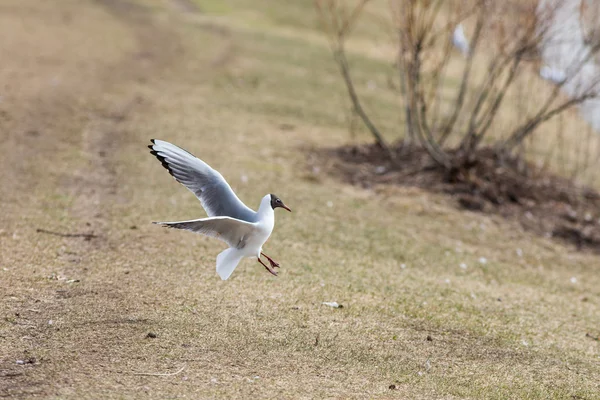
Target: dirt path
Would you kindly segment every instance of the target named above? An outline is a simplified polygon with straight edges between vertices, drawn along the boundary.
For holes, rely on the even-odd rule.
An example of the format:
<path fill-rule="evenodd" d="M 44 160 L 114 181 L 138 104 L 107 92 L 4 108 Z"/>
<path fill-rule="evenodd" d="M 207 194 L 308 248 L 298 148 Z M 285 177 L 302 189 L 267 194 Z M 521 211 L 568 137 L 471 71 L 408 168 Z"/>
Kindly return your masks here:
<path fill-rule="evenodd" d="M 139 92 L 169 68 L 175 67 L 183 52 L 177 35 L 155 19 L 147 7 L 133 2 L 108 0 L 63 2 L 60 6 L 20 1 L 3 2 L 2 36 L 14 38 L 3 43 L 2 53 L 16 56 L 0 78 L 6 84 L 0 104 L 0 130 L 3 141 L 4 156 L 0 162 L 0 184 L 3 188 L 1 247 L 13 249 L 0 255 L 0 265 L 19 269 L 26 268 L 37 260 L 55 265 L 41 265 L 42 271 L 62 270 L 75 275 L 82 273 L 83 255 L 111 251 L 110 209 L 120 198 L 114 162 L 128 134 L 121 128 L 132 112 L 141 112 L 145 102 Z M 34 283 L 45 273 L 34 267 L 32 278 L 24 278 L 22 273 L 4 277 L 7 290 L 3 295 L 3 314 L 16 329 L 2 333 L 2 341 L 19 344 L 0 356 L 0 396 L 25 397 L 48 394 L 49 387 L 57 383 L 62 374 L 58 369 L 25 370 L 13 360 L 36 365 L 54 363 L 39 354 L 52 346 L 54 326 L 48 315 L 58 321 L 65 319 L 65 301 L 76 296 L 90 295 L 90 291 L 44 285 L 33 293 L 25 287 Z M 45 279 L 65 283 L 67 279 L 49 272 Z M 92 234 L 86 238 L 63 237 L 84 232 Z M 61 41 L 49 37 L 57 34 L 62 35 Z M 52 248 L 58 248 L 58 254 L 52 256 Z M 55 232 L 64 236 L 50 234 L 43 231 Z"/>
<path fill-rule="evenodd" d="M 340 82 L 326 43 L 311 39 L 302 43 L 303 29 L 290 35 L 279 28 L 267 32 L 265 3 L 238 1 L 240 15 L 228 21 L 218 13 L 228 11 L 226 3 L 179 0 L 66 0 L 59 2 L 3 0 L 0 9 L 0 53 L 10 60 L 0 71 L 0 135 L 4 151 L 0 163 L 0 397 L 13 398 L 326 398 L 457 398 L 478 398 L 491 391 L 490 376 L 498 380 L 498 399 L 506 387 L 532 399 L 586 395 L 596 389 L 597 344 L 584 333 L 596 334 L 599 280 L 590 257 L 573 253 L 483 215 L 464 215 L 437 198 L 419 192 L 373 193 L 335 182 L 314 169 L 307 174 L 304 147 L 345 143 L 347 139 L 331 84 Z M 161 168 L 145 147 L 152 137 L 177 142 L 219 169 L 249 207 L 272 190 L 294 206 L 293 216 L 281 215 L 267 248 L 283 263 L 279 278 L 272 277 L 253 262 L 244 262 L 229 281 L 221 282 L 214 274 L 214 259 L 222 247 L 210 238 L 154 227 L 152 219 L 202 217 L 200 203 Z M 285 7 L 284 19 L 293 22 L 303 9 Z M 345 308 L 327 308 L 322 301 L 339 301 Z M 203 14 L 205 7 L 217 10 L 211 17 Z"/>
<path fill-rule="evenodd" d="M 0 325 L 0 397 L 26 398 L 74 394 L 71 390 L 83 376 L 93 376 L 100 369 L 103 374 L 120 375 L 123 371 L 110 369 L 116 359 L 107 348 L 120 348 L 125 335 L 139 345 L 137 334 L 131 335 L 131 329 L 148 329 L 149 318 L 136 316 L 136 311 L 153 303 L 136 304 L 149 288 L 145 278 L 140 279 L 140 290 L 134 290 L 126 279 L 131 269 L 129 259 L 143 235 L 134 224 L 122 225 L 122 216 L 131 210 L 131 191 L 124 184 L 129 174 L 122 160 L 146 156 L 145 144 L 151 137 L 141 137 L 136 128 L 137 124 L 156 123 L 156 98 L 174 96 L 173 89 L 180 90 L 196 80 L 210 79 L 210 71 L 224 66 L 231 57 L 232 44 L 226 29 L 200 22 L 193 26 L 207 39 L 223 44 L 201 56 L 192 53 L 202 51 L 201 44 L 185 39 L 186 29 L 177 29 L 179 18 L 183 27 L 199 10 L 184 1 L 170 3 L 122 0 L 65 1 L 61 5 L 15 0 L 3 3 L 0 18 L 0 34 L 13 39 L 1 43 L 2 54 L 16 54 L 8 69 L 0 70 L 0 81 L 7 82 L 0 103 L 0 129 L 5 155 L 0 161 L 0 186 L 4 188 L 0 226 L 0 248 L 12 250 L 0 252 L 0 268 L 4 268 L 1 285 L 7 289 L 2 295 L 4 324 Z M 120 385 L 118 380 L 99 381 L 100 387 Z M 121 355 L 136 364 L 135 352 Z M 127 369 L 127 379 L 140 380 Z M 141 245 L 138 256 L 147 250 Z"/>

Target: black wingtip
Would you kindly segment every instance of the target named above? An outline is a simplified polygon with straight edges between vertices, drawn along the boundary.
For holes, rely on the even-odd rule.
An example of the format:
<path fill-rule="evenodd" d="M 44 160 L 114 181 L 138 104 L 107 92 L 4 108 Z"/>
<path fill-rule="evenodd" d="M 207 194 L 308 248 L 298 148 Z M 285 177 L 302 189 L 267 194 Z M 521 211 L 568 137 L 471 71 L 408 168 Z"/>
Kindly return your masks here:
<path fill-rule="evenodd" d="M 150 140 L 154 145 L 155 143 L 155 139 L 150 139 Z"/>
<path fill-rule="evenodd" d="M 147 146 L 151 149 L 150 154 L 151 154 L 157 158 L 161 163 L 164 168 L 173 176 L 175 177 L 174 174 L 171 169 L 165 158 L 166 157 L 161 156 L 156 150 L 154 150 L 152 146 Z"/>

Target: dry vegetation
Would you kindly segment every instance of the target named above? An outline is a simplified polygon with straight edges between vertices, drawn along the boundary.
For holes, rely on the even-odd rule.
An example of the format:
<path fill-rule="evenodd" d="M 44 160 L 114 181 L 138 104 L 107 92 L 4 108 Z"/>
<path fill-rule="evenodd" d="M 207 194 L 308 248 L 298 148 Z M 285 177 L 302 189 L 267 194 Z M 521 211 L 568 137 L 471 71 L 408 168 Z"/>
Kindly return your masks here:
<path fill-rule="evenodd" d="M 501 218 L 456 210 L 445 197 L 415 189 L 378 186 L 363 190 L 333 180 L 318 170 L 307 168 L 305 149 L 348 143 L 348 103 L 326 40 L 320 35 L 311 1 L 240 0 L 216 1 L 67 0 L 60 2 L 5 0 L 0 7 L 0 51 L 9 55 L 0 71 L 0 136 L 3 141 L 0 216 L 0 396 L 11 398 L 346 398 L 470 398 L 593 399 L 598 397 L 600 313 L 598 258 L 532 235 Z M 154 136 L 180 144 L 220 170 L 244 201 L 253 207 L 264 193 L 276 192 L 295 212 L 280 216 L 266 250 L 283 263 L 279 278 L 271 277 L 256 263 L 245 261 L 229 281 L 221 282 L 213 269 L 220 242 L 187 233 L 157 229 L 149 221 L 202 216 L 199 202 L 169 176 L 147 152 L 147 141 Z M 385 89 L 388 70 L 385 33 L 361 24 L 348 48 L 360 91 L 389 127 L 397 126 L 396 100 L 384 89 L 369 91 L 368 80 Z M 562 150 L 581 144 L 566 130 Z M 370 139 L 361 127 L 354 133 L 357 141 Z M 338 301 L 344 308 L 323 307 L 322 301 Z M 576 117 L 566 116 L 563 124 L 579 127 Z M 384 7 L 371 10 L 368 18 L 379 19 Z M 37 229 L 66 234 L 89 234 L 79 237 L 50 234 Z"/>
<path fill-rule="evenodd" d="M 512 1 L 464 0 L 448 1 L 390 0 L 388 7 L 371 0 L 342 1 L 334 0 L 314 0 L 325 36 L 329 39 L 334 58 L 348 91 L 354 113 L 382 148 L 393 158 L 395 154 L 389 141 L 422 146 L 436 164 L 465 173 L 476 160 L 482 147 L 492 147 L 497 155 L 504 156 L 518 153 L 536 161 L 534 168 L 568 175 L 582 182 L 596 183 L 600 140 L 587 124 L 565 128 L 563 122 L 565 113 L 600 95 L 600 78 L 591 75 L 589 62 L 600 55 L 600 36 L 596 35 L 598 22 L 581 21 L 581 28 L 584 33 L 580 47 L 573 45 L 562 66 L 550 65 L 540 56 L 575 40 L 556 29 L 556 25 L 565 19 L 563 8 L 577 0 L 545 0 L 544 5 L 535 1 Z M 381 25 L 386 26 L 389 44 L 385 55 L 390 65 L 387 84 L 384 89 L 397 97 L 396 128 L 377 128 L 382 122 L 375 110 L 365 107 L 364 94 L 359 89 L 364 83 L 353 77 L 354 69 L 348 55 L 355 29 L 361 23 L 373 26 Z M 541 78 L 541 70 L 551 68 L 565 77 L 553 82 Z M 389 16 L 380 15 L 378 23 L 371 21 L 368 14 L 377 9 L 387 9 Z M 382 90 L 373 79 L 365 85 L 378 96 Z M 566 129 L 576 140 L 563 140 Z M 405 152 L 413 146 L 404 146 Z"/>
<path fill-rule="evenodd" d="M 316 9 L 352 106 L 351 110 L 373 137 L 373 144 L 346 147 L 319 152 L 325 169 L 364 187 L 379 183 L 411 185 L 457 195 L 459 204 L 467 209 L 492 212 L 521 222 L 522 226 L 548 237 L 554 237 L 600 253 L 600 192 L 592 187 L 581 185 L 581 178 L 597 178 L 595 171 L 600 164 L 600 135 L 592 131 L 597 124 L 591 114 L 599 107 L 600 81 L 594 61 L 600 53 L 600 38 L 595 33 L 600 26 L 572 13 L 595 12 L 574 0 L 560 0 L 491 2 L 487 0 L 453 1 L 390 0 L 388 6 L 391 37 L 396 46 L 388 48 L 388 57 L 393 67 L 388 89 L 396 89 L 398 100 L 397 110 L 402 121 L 394 131 L 396 136 L 392 144 L 377 127 L 381 121 L 363 106 L 363 95 L 358 93 L 347 51 L 354 30 L 364 18 L 369 25 L 367 12 L 379 4 L 370 0 L 343 1 L 333 0 L 315 0 Z M 532 150 L 532 143 L 548 142 L 547 127 L 569 111 L 576 108 L 590 123 L 587 132 L 570 132 L 574 148 L 563 148 L 561 143 L 553 143 L 559 154 L 569 154 L 576 164 L 566 178 L 559 176 L 554 148 L 547 148 L 542 162 Z M 523 87 L 528 81 L 542 80 L 551 90 L 532 94 Z M 470 36 L 464 34 L 466 25 L 472 25 Z M 373 90 L 378 86 L 370 80 L 367 84 Z M 580 26 L 582 34 L 570 33 Z"/>

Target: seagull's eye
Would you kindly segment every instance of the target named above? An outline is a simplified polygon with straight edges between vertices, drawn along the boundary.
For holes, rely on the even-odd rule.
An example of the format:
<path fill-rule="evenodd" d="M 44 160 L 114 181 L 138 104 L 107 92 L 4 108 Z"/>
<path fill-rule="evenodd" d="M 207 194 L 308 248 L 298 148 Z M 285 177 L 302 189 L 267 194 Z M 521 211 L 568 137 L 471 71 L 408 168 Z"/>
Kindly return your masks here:
<path fill-rule="evenodd" d="M 279 199 L 275 200 L 278 202 L 276 203 L 281 203 L 281 200 Z"/>

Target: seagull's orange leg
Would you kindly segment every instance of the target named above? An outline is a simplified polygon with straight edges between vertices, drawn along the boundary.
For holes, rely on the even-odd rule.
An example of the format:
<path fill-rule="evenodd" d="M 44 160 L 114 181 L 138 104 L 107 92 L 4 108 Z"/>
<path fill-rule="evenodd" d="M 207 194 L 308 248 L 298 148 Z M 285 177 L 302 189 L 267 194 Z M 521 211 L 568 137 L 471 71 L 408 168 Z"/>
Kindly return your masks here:
<path fill-rule="evenodd" d="M 268 272 L 275 276 L 277 276 L 277 273 L 272 269 L 265 264 L 264 264 L 260 258 L 257 258 L 258 262 L 259 262 L 266 268 Z"/>
<path fill-rule="evenodd" d="M 271 265 L 271 267 L 278 268 L 280 267 L 279 263 L 278 263 L 265 254 L 266 253 L 261 252 L 261 255 L 265 256 L 267 258 Z"/>

